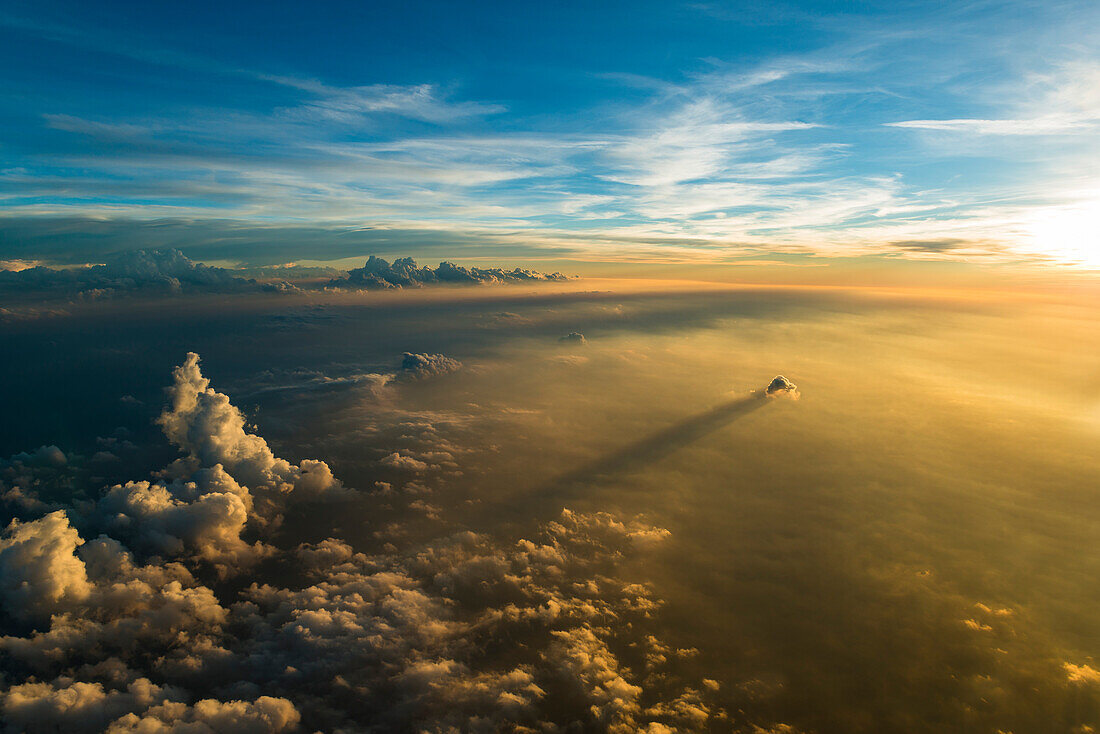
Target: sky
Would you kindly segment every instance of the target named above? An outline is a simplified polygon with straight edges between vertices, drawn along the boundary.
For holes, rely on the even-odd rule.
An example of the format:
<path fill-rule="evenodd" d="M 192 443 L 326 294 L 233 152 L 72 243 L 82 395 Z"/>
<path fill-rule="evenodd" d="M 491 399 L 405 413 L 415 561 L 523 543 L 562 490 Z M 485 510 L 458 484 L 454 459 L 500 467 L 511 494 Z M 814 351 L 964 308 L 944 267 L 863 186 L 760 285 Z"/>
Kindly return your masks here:
<path fill-rule="evenodd" d="M 200 259 L 249 264 L 339 260 L 377 252 L 513 262 L 694 263 L 834 264 L 874 258 L 1088 269 L 1100 266 L 1100 183 L 1095 164 L 1100 139 L 1100 8 L 1088 1 L 1023 2 L 579 3 L 240 3 L 10 2 L 0 7 L 0 259 L 68 264 L 98 261 L 115 250 L 175 246 Z"/>
<path fill-rule="evenodd" d="M 1100 4 L 1093 2 L 512 3 L 106 3 L 0 0 L 0 729 L 0 733 L 424 734 L 940 734 L 1091 734 L 1100 729 L 1100 240 Z"/>

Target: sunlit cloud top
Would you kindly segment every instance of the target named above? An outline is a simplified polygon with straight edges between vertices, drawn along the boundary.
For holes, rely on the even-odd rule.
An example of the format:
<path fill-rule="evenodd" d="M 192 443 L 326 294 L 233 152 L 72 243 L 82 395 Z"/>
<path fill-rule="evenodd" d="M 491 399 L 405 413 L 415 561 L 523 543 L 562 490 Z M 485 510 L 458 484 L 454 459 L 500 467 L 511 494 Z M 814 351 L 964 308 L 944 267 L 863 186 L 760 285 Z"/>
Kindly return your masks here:
<path fill-rule="evenodd" d="M 5 134 L 0 146 L 0 234 L 7 233 L 5 258 L 36 258 L 47 240 L 53 260 L 94 260 L 83 223 L 110 224 L 109 248 L 141 246 L 151 223 L 192 229 L 242 262 L 271 260 L 262 238 L 238 236 L 242 229 L 277 232 L 280 243 L 307 227 L 333 237 L 301 236 L 299 258 L 327 259 L 353 254 L 330 243 L 347 233 L 386 232 L 395 240 L 472 242 L 527 258 L 718 261 L 774 255 L 842 256 L 876 254 L 904 258 L 1020 261 L 1100 268 L 1100 5 L 1082 2 L 793 3 L 762 10 L 749 3 L 514 4 L 328 3 L 308 11 L 288 5 L 9 3 L 0 14 L 0 108 Z"/>

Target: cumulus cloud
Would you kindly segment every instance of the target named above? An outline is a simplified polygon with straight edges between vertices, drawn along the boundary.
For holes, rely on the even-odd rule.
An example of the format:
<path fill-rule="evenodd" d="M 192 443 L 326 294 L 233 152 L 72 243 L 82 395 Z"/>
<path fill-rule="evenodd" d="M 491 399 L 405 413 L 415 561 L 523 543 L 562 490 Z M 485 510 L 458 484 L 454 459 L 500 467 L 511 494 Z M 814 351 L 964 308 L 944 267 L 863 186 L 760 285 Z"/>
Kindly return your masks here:
<path fill-rule="evenodd" d="M 585 337 L 582 333 L 574 331 L 561 337 L 558 341 L 579 344 L 585 344 L 587 341 Z"/>
<path fill-rule="evenodd" d="M 121 690 L 107 690 L 102 683 L 73 681 L 62 678 L 52 683 L 27 683 L 13 686 L 1 695 L 7 732 L 103 732 L 113 720 L 124 717 L 134 711 L 162 705 L 170 698 L 182 695 L 181 690 L 157 686 L 146 678 L 139 678 Z"/>
<path fill-rule="evenodd" d="M 250 545 L 241 539 L 253 505 L 247 489 L 239 485 L 219 463 L 212 468 L 199 470 L 190 482 L 178 480 L 168 485 L 139 481 L 111 487 L 99 502 L 98 511 L 104 524 L 114 536 L 125 539 L 135 548 L 170 556 L 188 555 L 224 569 L 247 567 L 269 553 L 261 542 Z"/>
<path fill-rule="evenodd" d="M 0 538 L 0 589 L 6 613 L 18 619 L 48 619 L 50 614 L 72 608 L 87 598 L 91 591 L 84 564 L 73 552 L 84 543 L 63 511 L 55 511 L 36 521 L 23 523 L 13 520 Z"/>
<path fill-rule="evenodd" d="M 586 626 L 552 632 L 555 642 L 543 656 L 570 679 L 580 693 L 590 701 L 590 711 L 601 728 L 613 734 L 629 734 L 639 729 L 636 717 L 642 711 L 638 702 L 643 688 L 627 681 L 621 674 L 618 661 L 605 642 Z"/>
<path fill-rule="evenodd" d="M 71 268 L 53 268 L 41 265 L 15 270 L 0 270 L 0 289 L 38 291 L 78 292 L 90 298 L 96 298 L 133 292 L 162 293 L 178 293 L 186 290 L 229 291 L 256 288 L 256 281 L 238 277 L 229 270 L 194 262 L 177 249 L 138 250 L 111 255 L 105 263 Z"/>
<path fill-rule="evenodd" d="M 1075 683 L 1083 684 L 1100 685 L 1100 671 L 1086 664 L 1077 665 L 1072 663 L 1066 662 L 1063 667 L 1069 681 Z"/>
<path fill-rule="evenodd" d="M 525 730 L 702 731 L 725 715 L 713 701 L 676 675 L 672 649 L 647 632 L 662 601 L 621 571 L 622 561 L 662 544 L 671 533 L 639 519 L 564 510 L 556 519 L 509 541 L 470 531 L 450 532 L 399 551 L 392 545 L 371 554 L 336 536 L 292 546 L 279 545 L 270 525 L 255 521 L 266 496 L 319 498 L 347 492 L 322 462 L 291 463 L 275 457 L 264 439 L 245 430 L 243 415 L 203 377 L 194 353 L 177 370 L 159 424 L 183 456 L 155 479 L 137 479 L 100 488 L 94 498 L 59 509 L 31 506 L 31 519 L 13 521 L 0 539 L 0 601 L 11 624 L 0 636 L 3 718 L 8 731 L 211 732 L 287 732 L 300 730 L 411 730 L 429 732 Z M 13 483 L 28 471 L 68 472 L 69 458 L 49 445 L 17 460 Z M 426 462 L 396 453 L 382 461 L 397 466 L 427 467 Z M 423 522 L 443 522 L 430 512 Z M 500 639 L 517 643 L 502 651 Z"/>
<path fill-rule="evenodd" d="M 461 362 L 441 354 L 420 354 L 405 352 L 402 359 L 401 374 L 408 379 L 419 379 L 442 375 L 459 370 L 462 366 Z"/>
<path fill-rule="evenodd" d="M 396 469 L 417 472 L 425 471 L 430 468 L 429 464 L 412 457 L 395 452 L 381 458 L 378 462 L 384 466 Z"/>
<path fill-rule="evenodd" d="M 68 267 L 53 267 L 34 261 L 0 260 L 0 292 L 77 296 L 84 301 L 138 294 L 153 296 L 188 292 L 297 294 L 322 288 L 385 289 L 455 284 L 496 284 L 568 280 L 562 273 L 547 274 L 522 268 L 469 268 L 445 261 L 436 267 L 418 266 L 412 258 L 399 258 L 391 262 L 371 255 L 363 267 L 344 271 L 322 270 L 325 274 L 339 273 L 327 281 L 317 279 L 317 268 L 294 266 L 260 269 L 232 269 L 195 262 L 177 248 L 141 249 L 111 254 L 103 263 Z"/>
<path fill-rule="evenodd" d="M 778 375 L 769 383 L 765 390 L 766 395 L 771 396 L 787 396 L 793 398 L 797 398 L 799 394 L 796 385 L 782 375 Z"/>
<path fill-rule="evenodd" d="M 296 590 L 255 583 L 247 592 L 250 604 L 238 607 L 254 631 L 246 644 L 249 659 L 263 665 L 252 669 L 252 680 L 314 680 L 338 676 L 365 718 L 394 728 L 412 726 L 421 731 L 444 732 L 476 721 L 475 730 L 496 731 L 510 724 L 534 726 L 547 719 L 562 721 L 543 703 L 552 690 L 581 704 L 581 722 L 617 721 L 614 698 L 640 687 L 640 682 L 627 682 L 630 671 L 615 668 L 618 682 L 583 665 L 584 645 L 599 649 L 616 635 L 606 624 L 645 623 L 658 605 L 646 587 L 617 580 L 608 573 L 638 532 L 662 533 L 636 520 L 625 523 L 605 514 L 590 515 L 565 511 L 558 520 L 543 527 L 541 539 L 522 539 L 510 548 L 468 531 L 432 543 L 405 556 L 378 557 L 355 553 L 346 543 L 332 539 L 297 549 L 304 568 L 312 569 L 313 583 Z M 531 650 L 505 669 L 493 669 L 486 642 L 503 636 L 529 641 Z M 606 716 L 589 708 L 592 700 L 609 707 Z M 575 639 L 582 642 L 558 650 L 554 641 Z M 630 720 L 643 712 L 627 703 Z M 588 585 L 573 583 L 578 576 L 593 579 Z"/>
<path fill-rule="evenodd" d="M 67 457 L 61 449 L 54 445 L 46 446 L 44 445 L 35 450 L 33 453 L 21 452 L 13 456 L 12 459 L 29 465 L 46 465 L 61 466 L 67 464 Z"/>
<path fill-rule="evenodd" d="M 131 713 L 114 722 L 107 730 L 108 734 L 207 734 L 277 734 L 296 730 L 300 719 L 300 714 L 291 702 L 283 698 L 261 696 L 253 702 L 243 701 L 233 701 L 225 702 L 209 699 L 200 700 L 192 706 L 177 702 L 166 702 L 148 710 L 141 716 Z"/>
<path fill-rule="evenodd" d="M 561 273 L 546 274 L 517 267 L 511 270 L 496 268 L 468 268 L 445 261 L 435 268 L 428 266 L 419 267 L 413 258 L 399 258 L 390 263 L 384 259 L 371 255 L 362 268 L 349 270 L 346 277 L 331 280 L 328 286 L 363 289 L 391 289 L 407 287 L 417 287 L 433 284 L 488 284 L 567 280 Z"/>
<path fill-rule="evenodd" d="M 6 260 L 0 260 L 0 271 L 17 272 L 31 268 L 41 264 L 35 260 L 8 259 Z"/>
<path fill-rule="evenodd" d="M 197 354 L 189 353 L 184 363 L 174 370 L 174 383 L 169 389 L 170 404 L 157 420 L 170 441 L 187 453 L 189 462 L 196 467 L 213 467 L 219 464 L 241 482 L 254 490 L 268 491 L 312 499 L 348 493 L 325 462 L 307 459 L 296 465 L 275 456 L 264 439 L 245 430 L 245 420 L 239 409 L 232 405 L 228 396 L 209 387 L 209 380 L 202 375 Z"/>

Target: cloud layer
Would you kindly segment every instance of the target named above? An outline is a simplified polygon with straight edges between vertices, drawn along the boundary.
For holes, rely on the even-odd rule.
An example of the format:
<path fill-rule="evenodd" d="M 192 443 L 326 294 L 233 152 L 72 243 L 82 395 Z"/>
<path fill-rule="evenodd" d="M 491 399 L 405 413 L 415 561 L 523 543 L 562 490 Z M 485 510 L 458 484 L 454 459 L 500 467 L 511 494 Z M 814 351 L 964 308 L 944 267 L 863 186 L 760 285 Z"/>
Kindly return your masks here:
<path fill-rule="evenodd" d="M 17 267 L 7 260 L 10 267 L 0 268 L 0 296 L 40 299 L 48 296 L 76 297 L 83 301 L 131 295 L 167 295 L 185 293 L 299 293 L 303 290 L 371 290 L 438 285 L 485 285 L 539 281 L 564 281 L 568 278 L 560 273 L 545 274 L 525 269 L 468 268 L 444 261 L 436 268 L 418 266 L 412 258 L 398 258 L 392 263 L 372 255 L 363 267 L 352 269 L 342 276 L 319 282 L 313 269 L 292 266 L 264 271 L 265 278 L 243 277 L 242 271 L 196 263 L 177 249 L 157 250 L 140 249 L 112 254 L 104 264 L 54 267 L 37 264 Z"/>
<path fill-rule="evenodd" d="M 295 464 L 275 456 L 264 439 L 246 430 L 242 413 L 202 375 L 197 354 L 176 368 L 158 424 L 182 455 L 156 476 L 84 491 L 88 499 L 57 502 L 45 488 L 68 469 L 68 459 L 54 446 L 12 458 L 4 475 L 2 500 L 13 519 L 0 538 L 0 601 L 5 682 L 0 699 L 7 731 L 214 732 L 286 732 L 312 730 L 498 731 L 508 727 L 534 732 L 581 726 L 615 732 L 701 730 L 726 718 L 702 684 L 682 680 L 670 669 L 677 656 L 692 656 L 644 635 L 661 603 L 647 587 L 618 572 L 624 557 L 653 551 L 669 534 L 640 520 L 566 510 L 529 536 L 506 543 L 466 530 L 397 551 L 365 554 L 337 537 L 288 545 L 279 523 L 296 502 L 354 502 L 358 494 L 340 484 L 323 461 L 305 460 Z"/>
<path fill-rule="evenodd" d="M 560 273 L 544 274 L 520 268 L 507 271 L 499 268 L 484 269 L 462 267 L 450 262 L 443 262 L 434 269 L 428 266 L 418 267 L 413 258 L 399 258 L 390 263 L 382 258 L 370 256 L 362 268 L 351 269 L 346 277 L 330 281 L 330 287 L 343 287 L 369 289 L 389 289 L 407 287 L 416 287 L 432 284 L 478 284 L 511 283 L 531 281 L 562 280 L 567 278 Z"/>

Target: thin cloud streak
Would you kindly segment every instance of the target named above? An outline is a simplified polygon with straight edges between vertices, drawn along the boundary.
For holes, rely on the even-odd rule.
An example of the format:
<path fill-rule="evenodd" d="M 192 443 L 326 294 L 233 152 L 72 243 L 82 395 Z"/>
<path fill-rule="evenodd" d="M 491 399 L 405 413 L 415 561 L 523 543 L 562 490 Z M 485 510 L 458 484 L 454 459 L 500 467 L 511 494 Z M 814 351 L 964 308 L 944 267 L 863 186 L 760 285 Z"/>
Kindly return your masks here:
<path fill-rule="evenodd" d="M 598 73 L 601 79 L 633 93 L 602 107 L 596 131 L 592 109 L 568 109 L 553 118 L 521 114 L 504 101 L 463 96 L 460 83 L 336 84 L 307 75 L 259 72 L 177 53 L 126 52 L 132 58 L 204 74 L 226 74 L 266 90 L 263 106 L 213 104 L 169 117 L 57 108 L 40 114 L 44 146 L 18 150 L 0 172 L 0 217 L 79 216 L 148 219 L 163 217 L 316 224 L 340 228 L 430 229 L 505 237 L 532 250 L 566 245 L 587 257 L 641 255 L 668 245 L 670 258 L 725 257 L 766 252 L 808 252 L 827 257 L 872 254 L 909 258 L 1060 259 L 1031 235 L 1031 222 L 1072 202 L 1058 192 L 1093 188 L 1094 181 L 1077 170 L 1100 118 L 1100 62 L 1086 58 L 1057 59 L 1026 74 L 1002 75 L 996 86 L 968 81 L 933 58 L 925 68 L 898 65 L 921 44 L 947 45 L 951 35 L 916 22 L 903 30 L 854 26 L 831 43 L 806 52 L 748 62 L 706 58 L 671 80 L 626 73 Z M 1012 168 L 996 177 L 938 180 L 925 161 L 943 164 L 976 159 Z M 971 100 L 984 114 L 905 118 L 892 110 L 924 111 L 921 102 L 934 90 L 942 98 Z M 4 24 L 60 42 L 106 49 L 108 36 L 97 32 L 82 40 L 64 28 L 7 18 Z M 930 254 L 894 247 L 890 242 L 963 239 L 970 245 Z M 983 138 L 1043 138 L 1010 160 Z M 1020 205 L 988 203 L 1023 185 L 1027 189 Z M 953 33 L 965 36 L 977 21 L 961 13 Z"/>

